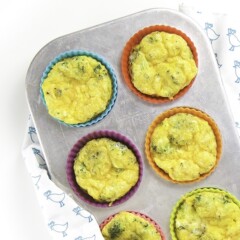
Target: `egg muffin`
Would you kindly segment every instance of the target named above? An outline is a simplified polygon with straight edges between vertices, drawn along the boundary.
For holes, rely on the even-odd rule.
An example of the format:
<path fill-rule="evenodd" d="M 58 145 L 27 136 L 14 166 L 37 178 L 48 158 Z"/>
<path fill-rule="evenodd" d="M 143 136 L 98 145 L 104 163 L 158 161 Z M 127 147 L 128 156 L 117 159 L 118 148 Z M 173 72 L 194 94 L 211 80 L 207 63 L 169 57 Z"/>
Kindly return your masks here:
<path fill-rule="evenodd" d="M 197 55 L 195 47 L 189 38 L 183 33 L 177 29 L 165 26 L 151 26 L 140 31 L 133 36 L 126 45 L 122 59 L 122 68 L 124 77 L 128 85 L 136 94 L 144 99 L 155 103 L 173 100 L 184 94 L 186 90 L 190 87 L 198 71 L 197 64 Z M 128 65 L 126 66 L 126 59 Z"/>
<path fill-rule="evenodd" d="M 129 199 L 136 191 L 141 181 L 143 169 L 141 156 L 135 145 L 126 137 L 114 131 L 95 131 L 83 137 L 74 145 L 69 154 L 67 161 L 67 178 L 71 187 L 78 196 L 85 201 L 96 206 L 104 207 L 115 206 Z"/>
<path fill-rule="evenodd" d="M 147 135 L 145 148 L 148 160 L 158 174 L 168 180 L 175 182 L 184 183 L 199 180 L 209 175 L 215 168 L 219 160 L 221 153 L 221 136 L 216 124 L 209 116 L 202 112 L 195 109 L 187 108 L 174 108 L 164 113 L 156 118 L 150 127 Z"/>
<path fill-rule="evenodd" d="M 164 240 L 165 238 L 159 226 L 151 219 L 145 215 L 135 212 L 122 211 L 112 216 L 102 223 L 100 227 L 101 228 L 102 234 L 105 240 L 132 240 L 136 239 L 141 240 Z"/>
<path fill-rule="evenodd" d="M 206 188 L 201 188 L 189 193 L 178 202 L 171 215 L 170 226 L 172 238 L 174 240 L 194 240 L 201 239 L 203 240 L 208 239 L 221 240 L 225 239 L 238 240 L 240 239 L 240 204 L 238 200 L 227 192 L 218 189 Z"/>
<path fill-rule="evenodd" d="M 96 55 L 79 52 L 74 52 L 69 54 L 64 54 L 54 60 L 47 69 L 42 79 L 41 88 L 41 93 L 49 114 L 54 118 L 66 124 L 74 126 L 79 126 L 79 124 L 84 124 L 99 117 L 104 117 L 113 105 L 116 92 L 116 80 L 112 71 L 104 61 Z"/>

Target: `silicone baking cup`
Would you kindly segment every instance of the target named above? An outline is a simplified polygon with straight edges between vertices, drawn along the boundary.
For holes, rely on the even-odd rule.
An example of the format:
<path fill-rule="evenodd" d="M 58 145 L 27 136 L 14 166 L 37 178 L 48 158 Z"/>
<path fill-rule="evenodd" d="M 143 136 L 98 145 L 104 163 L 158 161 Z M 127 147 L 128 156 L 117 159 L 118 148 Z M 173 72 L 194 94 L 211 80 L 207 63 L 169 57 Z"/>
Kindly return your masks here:
<path fill-rule="evenodd" d="M 208 176 L 214 171 L 217 166 L 221 156 L 222 152 L 222 139 L 221 134 L 217 125 L 213 119 L 208 115 L 202 111 L 194 108 L 186 107 L 176 107 L 171 109 L 164 112 L 155 118 L 155 119 L 151 124 L 148 129 L 145 141 L 145 153 L 147 157 L 148 161 L 151 166 L 159 176 L 168 181 L 170 181 L 174 183 L 190 183 L 197 182 L 204 179 Z M 198 178 L 194 180 L 184 181 L 177 181 L 169 177 L 168 173 L 167 173 L 157 166 L 155 162 L 152 157 L 150 150 L 151 137 L 156 126 L 166 118 L 170 117 L 178 113 L 186 113 L 191 114 L 200 118 L 208 122 L 214 133 L 217 144 L 217 151 L 216 162 L 213 168 L 208 172 L 203 174 Z"/>
<path fill-rule="evenodd" d="M 56 120 L 60 123 L 66 125 L 64 126 L 79 127 L 84 127 L 92 125 L 100 121 L 109 114 L 109 113 L 112 109 L 115 103 L 117 96 L 118 87 L 117 82 L 117 78 L 112 67 L 110 65 L 104 58 L 94 53 L 82 50 L 71 50 L 73 51 L 69 51 L 62 53 L 55 58 L 49 63 L 44 72 L 41 79 L 40 88 L 40 95 L 43 102 L 47 109 L 47 106 L 42 88 L 42 85 L 44 81 L 47 77 L 53 66 L 58 62 L 64 59 L 76 56 L 87 56 L 91 57 L 95 59 L 105 66 L 108 71 L 109 74 L 112 81 L 112 96 L 105 110 L 101 113 L 87 122 L 75 124 L 70 124 L 66 123 L 63 121 L 53 117 Z"/>
<path fill-rule="evenodd" d="M 123 50 L 121 61 L 121 68 L 124 79 L 126 83 L 126 84 L 132 92 L 142 99 L 151 103 L 157 104 L 164 103 L 175 100 L 179 98 L 185 94 L 190 88 L 194 82 L 195 78 L 190 82 L 190 84 L 185 87 L 181 90 L 171 99 L 170 99 L 166 97 L 157 97 L 145 94 L 141 92 L 136 88 L 134 86 L 131 80 L 131 77 L 129 69 L 129 57 L 132 50 L 137 44 L 139 44 L 142 39 L 142 38 L 151 33 L 157 31 L 170 33 L 179 35 L 180 36 L 186 41 L 192 52 L 196 65 L 198 66 L 198 56 L 197 51 L 194 44 L 191 40 L 186 34 L 179 30 L 173 27 L 162 25 L 153 25 L 155 26 L 151 26 L 144 28 L 133 35 L 126 44 Z"/>
<path fill-rule="evenodd" d="M 92 205 L 99 207 L 108 207 L 115 206 L 121 204 L 126 201 L 131 197 L 132 197 L 139 187 L 142 179 L 143 171 L 143 164 L 141 155 L 135 144 L 129 139 L 125 136 L 117 132 L 109 130 L 101 130 L 99 131 L 95 131 L 88 134 L 84 136 L 80 139 L 77 142 L 70 151 L 67 160 L 66 169 L 67 179 L 70 186 L 76 195 L 82 200 Z M 115 141 L 120 142 L 127 146 L 135 155 L 139 165 L 139 177 L 137 183 L 123 196 L 112 203 L 106 202 L 99 202 L 94 199 L 85 191 L 78 185 L 76 181 L 73 167 L 75 159 L 80 150 L 84 147 L 87 142 L 94 139 L 98 139 L 99 138 L 109 138 Z"/>
<path fill-rule="evenodd" d="M 133 211 L 125 211 L 131 213 L 140 217 L 144 219 L 154 226 L 157 231 L 160 235 L 162 240 L 166 240 L 165 236 L 160 226 L 151 218 L 145 214 L 139 212 Z M 100 229 L 102 230 L 106 224 L 107 224 L 118 214 L 119 214 L 119 212 L 110 216 L 106 219 L 100 224 Z"/>
<path fill-rule="evenodd" d="M 176 221 L 176 217 L 178 210 L 181 206 L 186 200 L 188 198 L 194 195 L 205 192 L 220 193 L 222 193 L 229 198 L 240 208 L 240 203 L 238 199 L 234 196 L 228 192 L 224 190 L 218 188 L 208 187 L 202 187 L 204 188 L 199 188 L 187 193 L 179 199 L 172 210 L 170 217 L 170 231 L 172 239 L 173 240 L 179 240 L 177 237 L 175 229 Z"/>

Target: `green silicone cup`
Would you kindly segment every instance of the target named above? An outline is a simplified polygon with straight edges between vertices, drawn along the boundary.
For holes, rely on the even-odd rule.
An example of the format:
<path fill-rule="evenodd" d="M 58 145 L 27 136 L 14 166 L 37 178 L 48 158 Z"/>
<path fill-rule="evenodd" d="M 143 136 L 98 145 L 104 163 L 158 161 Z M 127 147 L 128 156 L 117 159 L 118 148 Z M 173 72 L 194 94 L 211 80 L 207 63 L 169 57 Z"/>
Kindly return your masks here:
<path fill-rule="evenodd" d="M 204 192 L 223 193 L 226 195 L 240 208 L 240 201 L 234 196 L 228 192 L 219 188 L 209 187 L 202 187 L 204 188 L 199 188 L 192 191 L 182 196 L 175 205 L 171 213 L 170 218 L 170 232 L 172 239 L 173 240 L 179 240 L 177 237 L 175 230 L 175 225 L 176 215 L 179 208 L 187 198 L 193 195 Z"/>

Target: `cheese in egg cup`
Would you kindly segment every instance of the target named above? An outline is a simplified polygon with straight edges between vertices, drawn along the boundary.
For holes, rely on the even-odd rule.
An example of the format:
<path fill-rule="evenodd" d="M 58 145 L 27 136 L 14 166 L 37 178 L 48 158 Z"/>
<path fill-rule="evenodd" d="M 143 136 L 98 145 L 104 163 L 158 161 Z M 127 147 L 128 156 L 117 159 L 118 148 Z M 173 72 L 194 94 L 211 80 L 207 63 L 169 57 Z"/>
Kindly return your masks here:
<path fill-rule="evenodd" d="M 236 240 L 240 239 L 240 203 L 238 199 L 227 191 L 217 188 L 205 187 L 203 188 L 199 188 L 188 193 L 179 199 L 173 208 L 170 219 L 170 231 L 172 240 L 201 239 L 214 239 L 218 240 L 227 239 Z"/>
<path fill-rule="evenodd" d="M 133 35 L 126 44 L 123 50 L 121 61 L 121 65 L 122 73 L 126 83 L 130 90 L 143 100 L 157 104 L 172 101 L 184 95 L 192 85 L 197 74 L 198 58 L 197 51 L 191 39 L 183 32 L 173 27 L 162 25 L 156 25 L 144 28 Z"/>
<path fill-rule="evenodd" d="M 149 240 L 166 240 L 163 232 L 160 226 L 151 218 L 145 214 L 139 212 L 133 211 L 121 211 L 110 216 L 106 219 L 100 224 L 100 228 L 103 236 L 105 240 L 117 239 L 136 239 Z"/>
<path fill-rule="evenodd" d="M 131 140 L 117 132 L 108 130 L 93 131 L 78 140 L 69 153 L 67 160 L 66 169 L 67 179 L 71 188 L 79 198 L 88 203 L 98 207 L 109 207 L 118 205 L 128 200 L 137 190 L 142 179 L 143 169 L 143 165 L 141 155 L 135 144 Z"/>
<path fill-rule="evenodd" d="M 106 117 L 113 107 L 117 96 L 117 78 L 110 64 L 102 57 L 94 53 L 82 50 L 74 50 L 62 53 L 52 60 L 46 68 L 41 79 L 40 90 L 40 95 L 49 115 L 59 122 L 67 126 L 76 127 L 87 127 L 100 121 L 105 117 Z"/>
<path fill-rule="evenodd" d="M 190 183 L 199 181 L 210 175 L 215 169 L 220 159 L 222 151 L 222 139 L 220 131 L 214 120 L 208 115 L 202 111 L 194 108 L 186 107 L 176 107 L 164 112 L 155 118 L 148 129 L 145 140 L 145 153 L 149 163 L 156 173 L 164 179 L 176 183 Z"/>

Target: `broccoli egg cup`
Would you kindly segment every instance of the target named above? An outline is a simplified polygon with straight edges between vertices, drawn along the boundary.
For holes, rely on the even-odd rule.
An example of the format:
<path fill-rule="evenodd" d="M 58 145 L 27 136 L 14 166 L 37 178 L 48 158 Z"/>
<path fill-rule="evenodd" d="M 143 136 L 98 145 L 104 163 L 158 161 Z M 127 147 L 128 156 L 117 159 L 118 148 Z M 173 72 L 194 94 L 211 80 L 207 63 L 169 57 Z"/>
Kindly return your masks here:
<path fill-rule="evenodd" d="M 153 121 L 148 130 L 145 141 L 145 153 L 150 164 L 157 174 L 166 180 L 176 183 L 189 183 L 199 181 L 210 175 L 215 169 L 220 159 L 222 151 L 222 140 L 220 132 L 217 125 L 213 119 L 205 113 L 195 108 L 183 107 L 177 107 L 166 111 L 161 114 Z"/>

